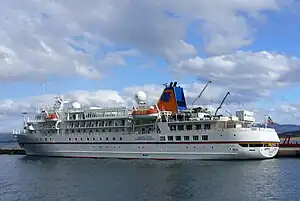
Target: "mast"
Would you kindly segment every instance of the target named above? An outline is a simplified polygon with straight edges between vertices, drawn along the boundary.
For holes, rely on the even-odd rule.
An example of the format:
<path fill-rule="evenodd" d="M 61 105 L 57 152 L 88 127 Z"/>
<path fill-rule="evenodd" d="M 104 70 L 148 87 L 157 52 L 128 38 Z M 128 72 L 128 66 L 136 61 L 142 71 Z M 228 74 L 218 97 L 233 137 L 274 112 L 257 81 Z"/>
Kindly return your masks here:
<path fill-rule="evenodd" d="M 223 99 L 219 106 L 216 110 L 214 116 L 215 117 L 216 117 L 218 110 L 221 109 L 222 106 L 227 97 L 230 93 L 231 92 L 227 92 L 227 93 Z"/>
<path fill-rule="evenodd" d="M 209 80 L 198 96 L 194 101 L 193 100 L 192 107 L 193 107 L 195 103 L 201 96 L 207 87 L 211 82 L 211 80 Z"/>
<path fill-rule="evenodd" d="M 45 93 L 46 95 L 46 89 L 47 81 L 45 80 L 43 84 L 44 95 Z"/>

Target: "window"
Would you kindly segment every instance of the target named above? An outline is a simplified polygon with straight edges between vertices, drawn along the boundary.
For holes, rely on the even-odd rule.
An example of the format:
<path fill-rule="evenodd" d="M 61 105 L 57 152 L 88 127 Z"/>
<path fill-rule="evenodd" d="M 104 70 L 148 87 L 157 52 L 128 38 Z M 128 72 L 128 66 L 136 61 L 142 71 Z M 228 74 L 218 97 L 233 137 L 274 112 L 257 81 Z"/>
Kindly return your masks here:
<path fill-rule="evenodd" d="M 184 130 L 184 125 L 178 125 L 178 130 Z"/>
<path fill-rule="evenodd" d="M 86 139 L 89 140 L 89 138 Z"/>
<path fill-rule="evenodd" d="M 160 141 L 166 141 L 166 137 L 164 136 L 160 136 Z"/>
<path fill-rule="evenodd" d="M 202 140 L 208 140 L 208 135 L 202 135 Z"/>
<path fill-rule="evenodd" d="M 186 125 L 186 130 L 192 130 L 192 125 Z"/>
<path fill-rule="evenodd" d="M 204 129 L 210 129 L 211 127 L 211 125 L 209 124 L 204 124 Z"/>
<path fill-rule="evenodd" d="M 95 138 L 92 139 L 95 140 Z"/>
<path fill-rule="evenodd" d="M 249 144 L 249 147 L 263 147 L 263 144 Z"/>
<path fill-rule="evenodd" d="M 106 140 L 108 140 L 108 137 L 106 137 Z"/>
<path fill-rule="evenodd" d="M 199 136 L 195 135 L 193 137 L 193 141 L 198 141 L 199 140 Z"/>
<path fill-rule="evenodd" d="M 195 127 L 196 130 L 200 130 L 201 128 L 201 124 L 196 124 Z"/>
<path fill-rule="evenodd" d="M 170 130 L 172 131 L 176 131 L 176 126 L 174 125 L 170 125 Z"/>
<path fill-rule="evenodd" d="M 184 141 L 189 141 L 189 136 L 184 136 Z"/>
<path fill-rule="evenodd" d="M 120 140 L 122 140 L 122 137 L 120 137 Z"/>
<path fill-rule="evenodd" d="M 181 136 L 177 136 L 175 137 L 176 141 L 181 141 Z"/>
<path fill-rule="evenodd" d="M 168 141 L 173 141 L 173 139 L 174 141 L 173 136 L 168 136 Z"/>
<path fill-rule="evenodd" d="M 113 137 L 113 140 L 115 140 L 115 137 Z"/>

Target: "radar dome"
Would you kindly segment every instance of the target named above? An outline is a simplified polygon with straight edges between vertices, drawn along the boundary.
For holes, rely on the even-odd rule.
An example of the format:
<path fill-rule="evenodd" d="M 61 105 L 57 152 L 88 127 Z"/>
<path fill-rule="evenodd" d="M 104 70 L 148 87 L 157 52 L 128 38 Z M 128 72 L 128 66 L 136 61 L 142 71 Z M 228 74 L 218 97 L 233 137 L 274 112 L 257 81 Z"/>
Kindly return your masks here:
<path fill-rule="evenodd" d="M 146 93 L 142 91 L 138 91 L 135 95 L 136 102 L 139 103 L 145 103 L 145 102 L 147 98 L 147 97 Z"/>
<path fill-rule="evenodd" d="M 73 108 L 76 109 L 80 109 L 81 107 L 80 103 L 76 102 L 73 102 L 72 105 Z"/>

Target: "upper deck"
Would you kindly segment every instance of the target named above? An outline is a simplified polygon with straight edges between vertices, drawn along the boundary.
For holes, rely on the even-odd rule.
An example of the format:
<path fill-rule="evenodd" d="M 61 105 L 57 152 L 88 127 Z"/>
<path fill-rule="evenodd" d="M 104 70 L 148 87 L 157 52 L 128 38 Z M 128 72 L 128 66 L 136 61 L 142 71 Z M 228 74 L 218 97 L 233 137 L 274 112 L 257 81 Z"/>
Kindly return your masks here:
<path fill-rule="evenodd" d="M 95 132 L 102 129 L 102 132 L 112 132 L 116 130 L 132 132 L 131 130 L 139 129 L 142 131 L 155 131 L 157 123 L 165 122 L 170 131 L 194 130 L 205 129 L 203 130 L 216 129 L 227 129 L 252 128 L 255 121 L 254 114 L 249 111 L 237 111 L 235 115 L 225 116 L 221 115 L 217 115 L 217 113 L 229 93 L 228 92 L 214 114 L 206 109 L 201 107 L 195 108 L 188 108 L 187 106 L 183 89 L 179 86 L 177 86 L 177 82 L 172 83 L 166 85 L 157 103 L 151 106 L 147 106 L 146 101 L 145 92 L 140 92 L 136 94 L 136 99 L 138 107 L 134 106 L 132 110 L 126 107 L 108 107 L 104 108 L 96 107 L 81 107 L 80 103 L 76 102 L 65 101 L 61 98 L 57 98 L 52 108 L 43 109 L 33 115 L 26 116 L 24 119 L 24 128 L 32 131 L 37 130 L 49 129 L 60 130 L 72 130 L 69 132 L 76 132 L 71 129 L 86 129 L 90 130 L 96 129 Z"/>

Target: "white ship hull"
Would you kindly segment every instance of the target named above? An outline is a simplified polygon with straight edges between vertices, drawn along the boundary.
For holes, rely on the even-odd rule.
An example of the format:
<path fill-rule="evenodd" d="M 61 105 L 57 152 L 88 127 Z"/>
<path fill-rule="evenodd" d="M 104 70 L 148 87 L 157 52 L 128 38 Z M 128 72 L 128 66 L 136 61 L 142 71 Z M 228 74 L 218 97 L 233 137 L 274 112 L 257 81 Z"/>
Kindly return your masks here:
<path fill-rule="evenodd" d="M 262 159 L 273 158 L 278 152 L 278 146 L 272 146 L 270 147 L 264 146 L 268 143 L 279 143 L 279 137 L 273 129 L 259 129 L 255 130 L 247 128 L 248 129 L 235 129 L 231 131 L 228 128 L 226 132 L 222 131 L 209 131 L 210 140 L 186 141 L 160 141 L 159 138 L 163 134 L 127 134 L 123 135 L 118 133 L 106 135 L 96 135 L 98 134 L 65 136 L 56 134 L 50 135 L 40 135 L 20 134 L 17 136 L 20 146 L 24 148 L 27 155 L 66 157 L 99 158 L 147 159 L 187 159 L 210 160 L 256 159 Z M 188 132 L 168 132 L 165 136 L 185 136 L 189 135 L 191 139 L 195 133 Z M 135 140 L 140 137 L 145 137 L 152 138 L 152 140 Z M 115 136 L 114 140 L 110 139 L 106 140 L 106 136 Z M 252 147 L 256 144 L 264 144 L 259 147 Z M 247 148 L 240 145 L 242 144 L 248 144 Z"/>
<path fill-rule="evenodd" d="M 133 150 L 131 151 L 121 151 L 110 149 L 103 151 L 97 148 L 97 146 L 82 146 L 77 150 L 78 146 L 62 145 L 56 145 L 51 147 L 57 149 L 50 152 L 50 148 L 44 145 L 40 146 L 33 145 L 24 147 L 27 155 L 44 156 L 69 157 L 92 158 L 103 158 L 136 159 L 183 159 L 218 160 L 247 159 L 260 159 L 273 158 L 277 154 L 278 148 L 268 148 L 260 147 L 252 148 L 250 153 L 249 148 L 240 148 L 239 146 L 232 144 L 222 146 L 218 145 L 210 144 L 217 150 L 211 151 L 200 151 L 206 148 L 202 146 L 196 145 L 195 148 L 190 146 L 190 150 L 184 150 L 186 146 L 181 147 L 182 151 L 175 152 L 165 151 L 160 151 L 168 149 L 167 146 L 163 146 L 159 147 L 156 151 L 150 151 L 150 152 L 138 150 L 128 146 L 128 150 Z M 237 149 L 237 151 L 230 151 L 230 149 Z M 149 146 L 149 148 L 155 148 L 155 146 Z"/>

